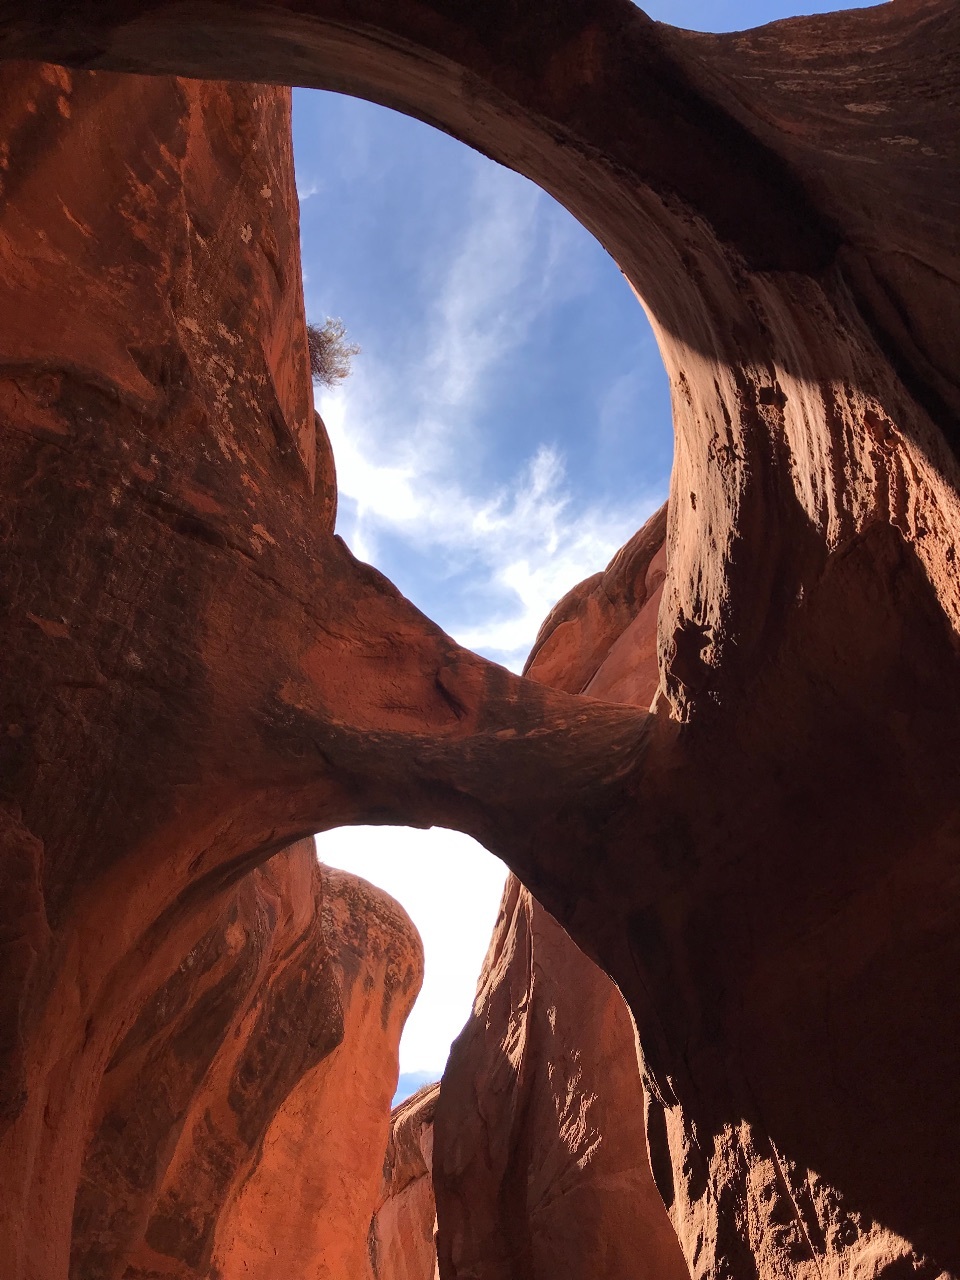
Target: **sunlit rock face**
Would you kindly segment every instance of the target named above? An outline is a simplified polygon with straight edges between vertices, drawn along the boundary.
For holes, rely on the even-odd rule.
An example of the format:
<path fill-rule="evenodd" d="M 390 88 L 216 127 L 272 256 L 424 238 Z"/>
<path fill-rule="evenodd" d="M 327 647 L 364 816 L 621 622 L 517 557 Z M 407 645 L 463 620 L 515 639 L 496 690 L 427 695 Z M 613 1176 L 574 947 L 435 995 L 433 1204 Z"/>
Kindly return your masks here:
<path fill-rule="evenodd" d="M 654 25 L 627 0 L 515 4 L 290 4 L 90 3 L 77 12 L 12 0 L 0 16 L 0 56 L 86 68 L 7 62 L 0 92 L 0 457 L 4 671 L 0 687 L 0 965 L 0 1256 L 12 1280 L 60 1280 L 68 1272 L 75 1197 L 106 1071 L 148 1001 L 198 943 L 243 874 L 304 834 L 348 822 L 442 823 L 469 832 L 500 856 L 575 941 L 616 980 L 638 1027 L 652 1172 L 695 1276 L 789 1278 L 960 1274 L 957 1027 L 960 701 L 958 246 L 956 101 L 960 13 L 952 0 L 908 0 L 716 38 Z M 512 676 L 460 649 L 334 538 L 333 464 L 310 407 L 286 94 L 259 81 L 308 83 L 362 94 L 430 120 L 526 174 L 564 202 L 612 253 L 650 311 L 672 383 L 677 440 L 657 634 L 657 695 L 648 714 L 632 702 L 628 641 L 615 702 L 568 692 Z"/>
<path fill-rule="evenodd" d="M 437 1280 L 436 1213 L 433 1183 L 434 1120 L 440 1087 L 436 1082 L 426 1086 L 399 1105 L 393 1112 L 379 1198 L 369 1231 L 369 1261 L 373 1280 Z"/>
<path fill-rule="evenodd" d="M 378 1193 L 400 1032 L 422 979 L 422 949 L 410 920 L 387 895 L 353 876 L 318 866 L 311 839 L 282 852 L 242 879 L 201 939 L 144 1008 L 106 1067 L 76 1195 L 70 1273 L 77 1280 L 174 1276 L 179 1280 L 304 1275 L 328 1278 L 364 1274 L 368 1222 Z"/>
<path fill-rule="evenodd" d="M 423 978 L 421 939 L 404 911 L 385 893 L 355 876 L 323 867 L 321 874 L 321 909 L 330 978 L 338 985 L 344 1033 L 337 1048 L 297 1081 L 265 1131 L 251 1175 L 237 1187 L 217 1225 L 211 1273 L 225 1280 L 270 1280 L 282 1276 L 329 1280 L 363 1276 L 368 1257 L 368 1227 L 381 1185 L 384 1149 L 390 1128 L 390 1102 L 397 1082 L 399 1037 Z M 300 988 L 290 1006 L 296 1018 L 291 1044 L 311 1043 L 310 1030 L 316 1007 L 309 991 Z"/>
<path fill-rule="evenodd" d="M 440 1275 L 449 1278 L 592 1280 L 637 1277 L 683 1280 L 689 1272 L 651 1173 L 644 1126 L 644 1094 L 632 1021 L 618 989 L 516 880 L 510 877 L 479 983 L 473 1014 L 454 1045 L 443 1078 L 434 1129 L 434 1163 Z M 569 688 L 648 706 L 657 689 L 656 625 L 663 584 L 666 510 L 659 511 L 603 572 L 584 582 L 559 603 L 544 625 L 528 665 L 528 675 Z"/>

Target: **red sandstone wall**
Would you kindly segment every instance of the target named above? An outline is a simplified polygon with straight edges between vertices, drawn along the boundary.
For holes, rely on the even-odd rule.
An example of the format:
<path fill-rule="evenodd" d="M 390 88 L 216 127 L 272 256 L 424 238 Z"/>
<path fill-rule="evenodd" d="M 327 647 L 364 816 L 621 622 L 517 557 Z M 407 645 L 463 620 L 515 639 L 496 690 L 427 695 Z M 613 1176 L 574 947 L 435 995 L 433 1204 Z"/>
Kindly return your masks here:
<path fill-rule="evenodd" d="M 435 1166 L 440 1276 L 449 1280 L 481 1275 L 490 1280 L 550 1280 L 645 1280 L 687 1280 L 688 1274 L 679 1245 L 650 1172 L 644 1128 L 644 1099 L 630 1015 L 615 987 L 575 946 L 546 912 L 511 878 L 481 978 L 473 1016 L 454 1045 L 443 1080 L 435 1128 Z"/>
<path fill-rule="evenodd" d="M 311 839 L 282 852 L 242 881 L 205 935 L 151 999 L 107 1067 L 77 1192 L 70 1273 L 77 1280 L 166 1276 L 187 1280 L 307 1273 L 320 1278 L 359 1274 L 367 1251 L 367 1227 L 379 1184 L 400 1033 L 422 978 L 422 947 L 410 920 L 388 896 L 357 878 L 318 866 Z"/>
<path fill-rule="evenodd" d="M 328 966 L 342 994 L 343 1038 L 339 1046 L 293 1088 L 264 1134 L 256 1167 L 232 1197 L 217 1226 L 212 1272 L 223 1280 L 270 1280 L 282 1276 L 329 1280 L 365 1276 L 369 1260 L 368 1229 L 381 1186 L 384 1153 L 391 1127 L 390 1102 L 397 1085 L 399 1036 L 422 982 L 422 947 L 408 916 L 386 894 L 354 876 L 324 868 L 324 924 L 329 952 Z"/>
<path fill-rule="evenodd" d="M 0 660 L 0 963 L 0 1250 L 14 1280 L 63 1280 L 75 1189 L 105 1070 L 148 999 L 204 935 L 217 904 L 242 874 L 306 832 L 363 820 L 447 823 L 483 840 L 618 983 L 638 1025 L 652 1171 L 698 1278 L 720 1280 L 960 1274 L 957 1027 L 960 701 L 960 379 L 953 335 L 960 323 L 957 105 L 960 13 L 953 0 L 904 0 L 718 38 L 652 24 L 629 0 L 479 5 L 322 0 L 87 5 L 70 13 L 43 0 L 10 0 L 0 16 L 0 55 L 125 71 L 243 78 L 248 87 L 6 65 L 0 84 L 0 488 Z M 315 486 L 285 94 L 252 81 L 305 82 L 367 95 L 443 126 L 553 191 L 610 250 L 650 311 L 671 380 L 677 440 L 657 645 L 660 690 L 649 713 L 519 680 L 460 649 L 334 539 L 327 481 Z"/>
<path fill-rule="evenodd" d="M 372 1280 L 437 1280 L 436 1215 L 433 1181 L 434 1118 L 439 1095 L 439 1083 L 425 1087 L 399 1105 L 392 1114 L 390 1136 L 383 1168 L 383 1178 L 376 1210 L 370 1226 L 370 1263 Z"/>

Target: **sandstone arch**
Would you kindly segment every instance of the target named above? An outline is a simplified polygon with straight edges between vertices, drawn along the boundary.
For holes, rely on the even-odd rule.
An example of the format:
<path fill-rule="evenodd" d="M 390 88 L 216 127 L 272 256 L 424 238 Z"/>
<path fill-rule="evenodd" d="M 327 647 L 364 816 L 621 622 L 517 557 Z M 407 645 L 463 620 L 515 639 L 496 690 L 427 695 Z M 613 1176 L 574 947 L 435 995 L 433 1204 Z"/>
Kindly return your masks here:
<path fill-rule="evenodd" d="M 283 146 L 244 168 L 239 152 L 284 134 L 282 93 L 8 68 L 3 93 L 9 270 L 3 283 L 5 415 L 14 428 L 2 462 L 16 517 L 5 532 L 10 614 L 5 642 L 7 990 L 3 1034 L 7 1170 L 32 1170 L 5 1199 L 17 1275 L 58 1275 L 60 1198 L 80 1156 L 51 1119 L 80 1114 L 135 1001 L 137 966 L 168 963 L 172 928 L 254 862 L 308 829 L 361 819 L 460 825 L 497 851 L 619 983 L 639 1022 L 654 1170 L 696 1275 L 957 1273 L 957 936 L 958 478 L 956 91 L 960 15 L 947 0 L 909 0 L 729 37 L 697 37 L 658 26 L 620 0 L 543 6 L 314 4 L 93 6 L 66 18 L 60 7 L 5 6 L 0 53 L 88 68 L 320 84 L 373 97 L 425 117 L 527 173 L 564 202 L 612 251 L 652 313 L 672 380 L 678 443 L 659 634 L 661 694 L 653 715 L 550 693 L 461 652 L 332 538 L 330 477 L 308 413 L 300 324 L 289 157 Z M 153 161 L 101 158 L 114 204 L 82 195 L 85 172 L 68 170 L 72 241 L 56 230 L 45 170 L 120 118 L 166 140 Z M 97 305 L 97 327 L 50 330 L 51 281 L 70 266 L 70 306 Z M 219 236 L 217 174 L 226 174 L 245 242 Z M 222 327 L 241 340 L 226 402 Z M 136 189 L 152 196 L 139 221 L 118 200 Z M 22 1234 L 26 1214 L 51 1226 L 40 1246 Z M 89 241 L 128 254 L 99 264 Z"/>

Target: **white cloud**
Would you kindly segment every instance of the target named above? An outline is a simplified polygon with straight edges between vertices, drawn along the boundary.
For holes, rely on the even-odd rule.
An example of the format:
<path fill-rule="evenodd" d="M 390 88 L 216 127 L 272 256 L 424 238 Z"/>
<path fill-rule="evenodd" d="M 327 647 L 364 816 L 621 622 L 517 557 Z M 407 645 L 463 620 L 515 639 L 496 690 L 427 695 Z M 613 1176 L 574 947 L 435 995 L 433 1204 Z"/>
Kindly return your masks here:
<path fill-rule="evenodd" d="M 441 280 L 430 279 L 435 273 L 428 273 L 428 288 L 438 287 L 427 339 L 423 374 L 431 388 L 434 403 L 464 413 L 480 399 L 485 376 L 510 352 L 522 344 L 545 299 L 546 289 L 532 271 L 538 239 L 538 216 L 544 203 L 541 193 L 530 184 L 522 184 L 504 171 L 485 165 L 476 171 L 470 206 L 473 213 L 455 257 L 444 266 Z"/>
<path fill-rule="evenodd" d="M 468 601 L 450 600 L 450 616 L 436 619 L 462 643 L 516 667 L 530 648 L 542 620 L 561 596 L 580 580 L 605 566 L 615 551 L 663 499 L 658 493 L 626 510 L 598 506 L 576 507 L 567 488 L 563 459 L 553 447 L 543 446 L 516 474 L 512 482 L 492 495 L 472 494 L 438 462 L 431 442 L 413 443 L 396 462 L 380 463 L 366 456 L 357 445 L 349 399 L 342 393 L 324 400 L 322 407 L 337 461 L 341 499 L 352 507 L 344 533 L 357 555 L 376 564 L 378 535 L 393 534 L 426 555 L 432 555 L 438 572 L 445 562 L 451 571 L 468 568 L 471 578 L 471 595 L 487 601 L 487 617 L 473 622 L 466 615 Z"/>
<path fill-rule="evenodd" d="M 486 163 L 477 169 L 469 204 L 472 216 L 452 252 L 424 268 L 424 312 L 411 311 L 411 331 L 405 344 L 411 359 L 401 367 L 367 350 L 357 361 L 351 381 L 320 397 L 319 407 L 333 443 L 341 498 L 341 531 L 357 555 L 376 564 L 384 537 L 397 538 L 429 562 L 438 578 L 466 575 L 470 587 L 450 596 L 444 616 L 427 609 L 458 640 L 514 667 L 521 664 L 547 611 L 574 584 L 600 568 L 663 498 L 661 493 L 643 495 L 627 509 L 573 501 L 563 458 L 556 444 L 542 443 L 495 492 L 480 492 L 475 476 L 488 445 L 477 422 L 498 370 L 523 347 L 545 309 L 575 290 L 576 269 L 565 272 L 567 223 L 541 191 Z"/>
<path fill-rule="evenodd" d="M 298 199 L 301 204 L 311 199 L 322 191 L 323 185 L 319 179 L 304 180 L 303 186 L 297 182 L 297 191 Z"/>
<path fill-rule="evenodd" d="M 317 848 L 321 860 L 376 883 L 403 905 L 419 929 L 424 944 L 425 976 L 423 990 L 405 1027 L 400 1049 L 400 1072 L 428 1071 L 440 1077 L 451 1043 L 470 1014 L 478 979 L 496 918 L 506 873 L 504 865 L 468 836 L 438 828 L 423 831 L 406 828 L 347 827 L 317 836 Z"/>

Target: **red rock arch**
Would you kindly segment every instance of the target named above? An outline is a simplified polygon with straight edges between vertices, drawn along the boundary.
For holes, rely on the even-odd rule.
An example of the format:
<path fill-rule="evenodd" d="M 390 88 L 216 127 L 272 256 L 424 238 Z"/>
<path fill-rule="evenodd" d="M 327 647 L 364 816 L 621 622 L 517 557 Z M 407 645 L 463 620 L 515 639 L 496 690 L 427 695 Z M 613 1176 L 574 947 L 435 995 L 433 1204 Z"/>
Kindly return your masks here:
<path fill-rule="evenodd" d="M 789 22 L 739 36 L 699 36 L 654 23 L 627 0 L 571 0 L 519 16 L 508 2 L 481 6 L 302 3 L 159 5 L 118 4 L 54 28 L 29 7 L 3 40 L 6 56 L 40 56 L 78 66 L 312 85 L 367 97 L 437 125 L 532 179 L 564 204 L 608 249 L 643 299 L 654 321 L 674 384 L 679 456 L 673 539 L 684 543 L 692 582 L 677 582 L 669 636 L 712 669 L 730 633 L 746 661 L 752 648 L 739 609 L 725 607 L 732 582 L 723 569 L 740 529 L 761 522 L 767 535 L 749 540 L 749 593 L 792 571 L 780 539 L 794 540 L 783 516 L 795 507 L 834 543 L 848 533 L 842 513 L 861 498 L 840 492 L 829 441 L 838 429 L 822 422 L 856 400 L 852 423 L 867 415 L 882 436 L 890 420 L 936 474 L 954 474 L 949 452 L 960 450 L 960 407 L 949 340 L 955 321 L 956 218 L 953 188 L 956 15 L 944 0 L 897 0 L 870 10 Z M 943 530 L 928 530 L 922 558 L 940 579 L 952 537 Z M 759 460 L 770 420 L 782 418 L 789 458 Z M 720 465 L 725 477 L 726 500 L 715 508 L 711 475 Z M 670 695 L 686 705 L 691 686 L 675 675 Z M 687 498 L 700 489 L 712 496 L 694 511 Z M 761 487 L 746 478 L 748 470 L 766 472 Z M 712 542 L 720 555 L 700 555 L 696 548 Z M 873 491 L 870 474 L 855 482 Z"/>
<path fill-rule="evenodd" d="M 0 53 L 89 68 L 313 84 L 361 94 L 421 116 L 527 174 L 564 203 L 612 252 L 650 310 L 673 384 L 677 445 L 660 634 L 661 698 L 652 717 L 542 691 L 460 651 L 334 541 L 318 495 L 302 350 L 281 338 L 296 308 L 289 172 L 276 171 L 279 206 L 258 222 L 257 252 L 234 244 L 217 259 L 222 290 L 183 333 L 183 295 L 128 333 L 135 296 L 107 288 L 95 328 L 49 335 L 49 272 L 80 262 L 87 289 L 97 267 L 84 238 L 6 278 L 6 413 L 23 437 L 4 457 L 6 491 L 16 497 L 10 564 L 6 785 L 12 995 L 4 1009 L 9 1169 L 34 1168 L 8 1200 L 24 1274 L 45 1274 L 16 1230 L 25 1213 L 57 1216 L 41 1116 L 75 1096 L 129 1016 L 103 995 L 229 878 L 303 831 L 354 819 L 438 822 L 464 827 L 497 851 L 619 982 L 637 1017 L 646 1062 L 653 1164 L 695 1274 L 839 1274 L 856 1265 L 958 1272 L 956 1233 L 956 944 L 958 527 L 956 119 L 958 10 L 944 0 L 912 0 L 725 37 L 697 37 L 653 24 L 624 0 L 543 6 L 319 3 L 114 6 L 103 12 L 6 6 Z M 167 178 L 171 203 L 145 217 L 151 239 L 181 197 L 203 243 L 217 243 L 215 182 L 270 114 L 282 137 L 277 95 L 116 81 L 62 82 L 21 68 L 5 81 L 4 130 L 12 145 L 4 228 L 15 250 L 27 243 L 19 211 L 64 140 L 75 91 L 86 95 L 88 129 L 135 107 L 168 145 L 144 170 Z M 160 595 L 130 605 L 139 669 L 120 646 L 116 602 L 156 560 L 150 515 L 171 546 Z M 219 325 L 239 339 L 250 395 L 222 421 Z M 143 289 L 162 266 L 172 290 L 197 279 L 154 243 L 133 254 Z M 100 199 L 76 222 L 135 248 L 135 220 L 108 226 Z M 104 589 L 108 527 L 129 559 Z M 78 982 L 84 944 L 106 957 Z M 108 180 L 128 195 L 136 160 Z M 245 217 L 261 187 L 238 182 Z M 52 534 L 47 511 L 70 514 Z M 253 283 L 261 305 L 243 313 Z"/>

